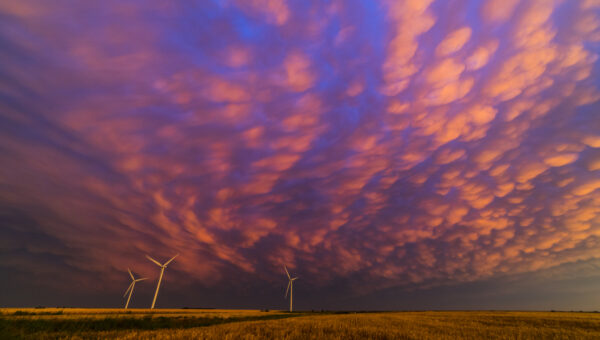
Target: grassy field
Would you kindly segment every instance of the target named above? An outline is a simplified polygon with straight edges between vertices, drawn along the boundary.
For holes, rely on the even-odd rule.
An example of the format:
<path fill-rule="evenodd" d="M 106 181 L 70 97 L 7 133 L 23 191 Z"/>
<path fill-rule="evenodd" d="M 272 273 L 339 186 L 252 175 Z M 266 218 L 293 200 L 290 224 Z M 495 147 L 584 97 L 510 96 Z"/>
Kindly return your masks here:
<path fill-rule="evenodd" d="M 364 313 L 291 313 L 279 311 L 262 312 L 255 310 L 199 310 L 189 309 L 155 310 L 134 309 L 126 311 L 119 309 L 0 309 L 0 339 L 53 339 L 57 338 L 74 339 L 103 338 L 132 339 L 350 339 L 600 339 L 600 313 L 534 312 L 398 312 Z"/>

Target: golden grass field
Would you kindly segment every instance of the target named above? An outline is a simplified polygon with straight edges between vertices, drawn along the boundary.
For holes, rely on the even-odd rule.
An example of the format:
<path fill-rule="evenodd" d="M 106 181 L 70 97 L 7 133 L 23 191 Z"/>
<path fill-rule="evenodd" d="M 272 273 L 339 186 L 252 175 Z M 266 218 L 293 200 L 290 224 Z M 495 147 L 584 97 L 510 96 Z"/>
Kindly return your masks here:
<path fill-rule="evenodd" d="M 122 309 L 24 309 L 0 309 L 0 338 L 19 339 L 87 339 L 91 338 L 108 339 L 600 339 L 600 313 L 542 312 L 458 311 L 344 313 L 329 312 L 321 313 L 289 313 L 281 311 L 262 312 L 257 310 L 216 310 L 170 309 L 161 310 L 133 309 L 126 311 Z"/>

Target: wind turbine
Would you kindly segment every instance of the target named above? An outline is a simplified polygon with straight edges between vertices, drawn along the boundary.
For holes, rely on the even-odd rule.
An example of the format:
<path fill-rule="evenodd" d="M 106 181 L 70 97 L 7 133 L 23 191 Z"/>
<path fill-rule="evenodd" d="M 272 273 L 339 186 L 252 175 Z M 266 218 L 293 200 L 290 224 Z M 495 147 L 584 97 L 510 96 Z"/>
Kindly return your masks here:
<path fill-rule="evenodd" d="M 132 273 L 128 267 L 128 271 L 132 281 L 128 288 L 124 294 L 123 297 L 129 292 L 129 294 L 125 307 L 125 309 L 127 309 L 133 292 L 134 287 L 136 282 L 142 281 L 147 279 L 148 278 L 143 278 L 135 279 L 134 275 Z"/>
<path fill-rule="evenodd" d="M 169 263 L 173 261 L 179 254 L 177 254 L 169 260 L 163 264 L 161 264 L 157 261 L 151 258 L 150 256 L 146 255 L 146 257 L 160 267 L 161 267 L 160 275 L 152 304 L 151 309 L 154 309 L 155 304 L 159 290 L 159 289 L 164 272 L 165 268 L 167 267 Z"/>
<path fill-rule="evenodd" d="M 294 281 L 299 278 L 297 277 L 292 278 L 289 273 L 285 265 L 284 264 L 284 268 L 288 278 L 289 282 L 286 290 L 285 297 L 286 299 L 287 297 L 288 291 L 290 294 L 290 310 L 288 311 L 292 312 L 293 294 L 293 281 Z"/>

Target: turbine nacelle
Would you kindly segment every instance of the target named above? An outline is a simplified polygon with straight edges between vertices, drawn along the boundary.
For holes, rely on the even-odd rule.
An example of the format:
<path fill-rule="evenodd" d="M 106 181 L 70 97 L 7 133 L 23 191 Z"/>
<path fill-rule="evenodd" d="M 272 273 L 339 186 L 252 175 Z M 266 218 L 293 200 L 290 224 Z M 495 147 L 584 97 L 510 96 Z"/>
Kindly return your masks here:
<path fill-rule="evenodd" d="M 177 254 L 163 264 L 159 263 L 159 262 L 152 258 L 148 255 L 146 255 L 146 258 L 153 262 L 158 266 L 162 268 L 166 268 L 170 262 L 171 262 L 180 254 Z"/>
<path fill-rule="evenodd" d="M 155 304 L 159 290 L 162 279 L 164 272 L 165 268 L 180 254 L 177 254 L 163 264 L 160 263 L 148 255 L 146 255 L 147 258 L 161 268 L 159 278 L 156 289 L 153 301 L 150 309 L 154 309 Z"/>
<path fill-rule="evenodd" d="M 298 277 L 294 277 L 292 278 L 288 271 L 286 266 L 284 264 L 284 269 L 289 281 L 288 284 L 284 298 L 287 298 L 288 293 L 290 293 L 290 312 L 292 312 L 293 286 L 293 282 L 298 279 Z"/>
<path fill-rule="evenodd" d="M 125 297 L 129 292 L 129 296 L 126 303 L 125 309 L 127 309 L 133 292 L 134 287 L 136 282 L 142 281 L 148 279 L 146 278 L 140 278 L 136 279 L 130 269 L 128 267 L 128 272 L 132 280 L 132 281 L 128 288 L 124 294 L 123 297 Z"/>
<path fill-rule="evenodd" d="M 290 278 L 289 281 L 284 298 L 287 298 L 288 293 L 292 285 L 292 282 L 296 280 L 297 279 L 299 278 L 297 277 L 293 278 Z"/>
<path fill-rule="evenodd" d="M 128 272 L 132 280 L 135 282 L 146 280 L 148 278 L 140 278 L 136 279 L 130 269 L 128 267 Z"/>

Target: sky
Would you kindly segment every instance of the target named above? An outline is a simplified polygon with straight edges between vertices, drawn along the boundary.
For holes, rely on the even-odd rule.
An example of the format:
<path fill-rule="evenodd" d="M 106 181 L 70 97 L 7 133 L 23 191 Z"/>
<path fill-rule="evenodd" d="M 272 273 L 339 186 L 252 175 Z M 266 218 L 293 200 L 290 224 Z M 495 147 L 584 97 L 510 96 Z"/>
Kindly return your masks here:
<path fill-rule="evenodd" d="M 84 1 L 8 0 L 0 4 L 0 306 L 57 306 L 120 307 L 130 280 L 127 269 L 150 279 L 137 284 L 130 306 L 149 307 L 160 269 L 144 257 L 146 253 L 161 262 L 180 254 L 167 268 L 156 307 L 286 308 L 284 264 L 295 277 L 294 302 L 298 309 L 529 309 L 600 310 L 600 104 L 599 100 L 600 0 L 573 0 L 343 0 Z"/>

